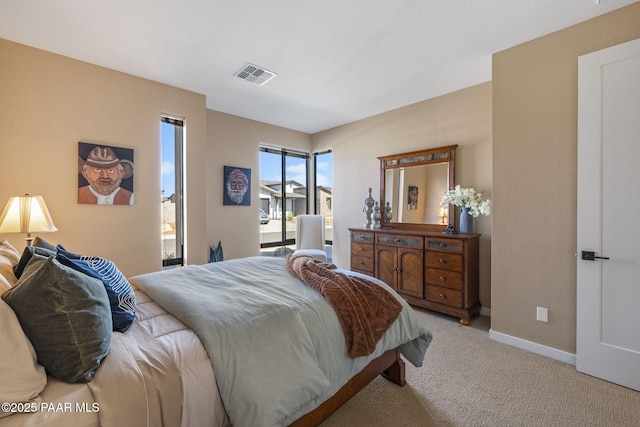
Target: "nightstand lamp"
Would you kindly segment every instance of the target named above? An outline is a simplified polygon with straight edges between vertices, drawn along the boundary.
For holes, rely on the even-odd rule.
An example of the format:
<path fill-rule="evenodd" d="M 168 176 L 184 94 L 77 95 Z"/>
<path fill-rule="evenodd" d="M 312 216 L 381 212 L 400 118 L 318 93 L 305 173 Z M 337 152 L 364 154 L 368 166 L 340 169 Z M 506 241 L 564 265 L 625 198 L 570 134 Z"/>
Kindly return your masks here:
<path fill-rule="evenodd" d="M 0 233 L 27 233 L 26 240 L 27 246 L 31 246 L 33 239 L 30 233 L 43 232 L 52 232 L 57 230 L 53 222 L 43 198 L 39 195 L 30 195 L 26 194 L 22 196 L 11 196 L 0 217 Z"/>

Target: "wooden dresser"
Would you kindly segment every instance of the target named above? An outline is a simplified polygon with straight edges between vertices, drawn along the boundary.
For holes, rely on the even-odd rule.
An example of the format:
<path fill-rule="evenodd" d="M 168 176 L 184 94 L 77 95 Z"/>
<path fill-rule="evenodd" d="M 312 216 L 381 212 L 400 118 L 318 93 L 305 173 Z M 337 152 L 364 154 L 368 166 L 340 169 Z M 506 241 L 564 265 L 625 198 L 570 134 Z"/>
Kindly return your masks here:
<path fill-rule="evenodd" d="M 477 316 L 481 307 L 479 300 L 478 276 L 479 250 L 479 234 L 444 234 L 439 232 L 403 229 L 379 229 L 351 228 L 351 270 L 376 277 L 388 284 L 411 304 L 458 317 L 463 325 L 468 325 L 472 316 Z"/>

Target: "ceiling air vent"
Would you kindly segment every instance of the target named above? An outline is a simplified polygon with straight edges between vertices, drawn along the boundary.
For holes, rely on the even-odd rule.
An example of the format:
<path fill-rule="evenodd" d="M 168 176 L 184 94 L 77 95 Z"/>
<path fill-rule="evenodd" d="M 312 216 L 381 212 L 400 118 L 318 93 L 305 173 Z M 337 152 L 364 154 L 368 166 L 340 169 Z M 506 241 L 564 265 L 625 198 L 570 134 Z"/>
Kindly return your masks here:
<path fill-rule="evenodd" d="M 245 80 L 256 84 L 262 86 L 277 75 L 276 74 L 261 67 L 248 63 L 233 75 Z"/>

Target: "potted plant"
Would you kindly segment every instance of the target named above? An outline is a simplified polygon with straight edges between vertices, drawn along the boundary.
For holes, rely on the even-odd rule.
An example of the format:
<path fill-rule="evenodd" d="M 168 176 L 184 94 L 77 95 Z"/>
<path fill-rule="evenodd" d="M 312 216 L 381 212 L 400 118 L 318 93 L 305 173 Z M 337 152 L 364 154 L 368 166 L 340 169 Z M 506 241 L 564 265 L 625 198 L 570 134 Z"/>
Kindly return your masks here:
<path fill-rule="evenodd" d="M 219 244 L 210 246 L 209 258 L 209 262 L 214 262 L 223 261 L 224 259 L 223 251 L 220 239 L 218 243 Z"/>

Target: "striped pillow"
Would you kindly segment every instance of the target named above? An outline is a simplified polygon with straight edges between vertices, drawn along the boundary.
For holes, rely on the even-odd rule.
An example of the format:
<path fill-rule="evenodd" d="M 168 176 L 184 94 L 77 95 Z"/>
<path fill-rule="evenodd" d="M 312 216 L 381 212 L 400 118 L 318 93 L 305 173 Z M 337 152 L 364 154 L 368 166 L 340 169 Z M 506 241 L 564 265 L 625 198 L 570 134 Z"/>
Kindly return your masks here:
<path fill-rule="evenodd" d="M 130 284 L 114 263 L 106 259 L 100 257 L 79 255 L 68 251 L 60 245 L 58 245 L 56 259 L 61 263 L 85 274 L 102 280 L 109 297 L 112 315 L 113 327 L 113 331 L 124 332 L 130 327 L 134 320 L 136 309 L 136 305 L 135 294 Z"/>

